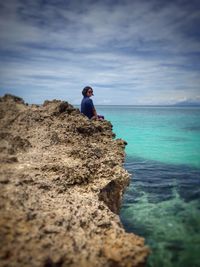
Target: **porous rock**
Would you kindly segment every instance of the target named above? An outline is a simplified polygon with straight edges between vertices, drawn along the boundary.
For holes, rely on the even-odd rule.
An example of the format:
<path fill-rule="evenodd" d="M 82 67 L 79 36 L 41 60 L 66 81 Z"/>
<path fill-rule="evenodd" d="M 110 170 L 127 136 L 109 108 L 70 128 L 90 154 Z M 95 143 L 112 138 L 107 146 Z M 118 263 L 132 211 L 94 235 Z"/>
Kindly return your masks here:
<path fill-rule="evenodd" d="M 125 232 L 118 216 L 122 195 L 129 182 L 129 175 L 123 167 L 125 141 L 121 140 L 113 140 L 112 124 L 107 121 L 90 121 L 69 103 L 57 100 L 47 101 L 41 106 L 25 104 L 21 98 L 9 95 L 0 98 L 0 158 L 1 162 L 0 177 L 0 267 L 31 267 L 104 267 L 124 267 L 143 266 L 149 251 L 144 244 L 144 238 Z"/>

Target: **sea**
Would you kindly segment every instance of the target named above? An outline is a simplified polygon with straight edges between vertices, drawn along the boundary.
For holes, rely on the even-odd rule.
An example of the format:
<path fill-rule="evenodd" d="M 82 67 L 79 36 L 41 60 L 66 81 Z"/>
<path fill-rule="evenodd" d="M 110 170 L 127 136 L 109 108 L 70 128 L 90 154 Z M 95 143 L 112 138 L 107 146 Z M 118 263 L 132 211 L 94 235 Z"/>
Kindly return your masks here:
<path fill-rule="evenodd" d="M 152 106 L 96 106 L 97 112 L 102 115 L 112 123 L 114 132 L 117 138 L 121 138 L 127 141 L 126 152 L 126 157 L 124 166 L 131 175 L 130 184 L 126 190 L 123 199 L 120 215 L 121 220 L 127 232 L 132 232 L 145 238 L 145 244 L 150 247 L 151 252 L 146 265 L 148 267 L 200 267 L 200 107 Z"/>

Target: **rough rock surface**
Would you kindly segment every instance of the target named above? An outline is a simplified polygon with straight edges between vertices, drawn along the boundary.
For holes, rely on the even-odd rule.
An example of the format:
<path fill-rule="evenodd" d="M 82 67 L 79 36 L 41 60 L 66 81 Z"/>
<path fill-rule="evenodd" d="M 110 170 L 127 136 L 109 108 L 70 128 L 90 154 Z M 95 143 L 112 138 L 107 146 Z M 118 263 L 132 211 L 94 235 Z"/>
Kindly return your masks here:
<path fill-rule="evenodd" d="M 0 180 L 0 266 L 19 267 L 31 267 L 120 267 L 143 266 L 148 254 L 148 248 L 144 246 L 143 238 L 125 232 L 117 214 L 119 210 L 122 194 L 129 181 L 129 176 L 122 166 L 124 154 L 125 141 L 113 139 L 112 126 L 108 121 L 90 121 L 71 105 L 66 102 L 56 100 L 44 102 L 43 106 L 27 105 L 21 98 L 8 95 L 0 98 L 0 159 L 1 163 Z"/>

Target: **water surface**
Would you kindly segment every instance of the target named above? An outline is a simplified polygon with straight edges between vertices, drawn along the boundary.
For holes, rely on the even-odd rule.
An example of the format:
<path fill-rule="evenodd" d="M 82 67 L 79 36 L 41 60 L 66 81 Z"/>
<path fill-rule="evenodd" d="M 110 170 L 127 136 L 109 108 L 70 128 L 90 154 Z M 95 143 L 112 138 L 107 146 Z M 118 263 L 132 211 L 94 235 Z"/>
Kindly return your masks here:
<path fill-rule="evenodd" d="M 120 216 L 126 230 L 144 236 L 146 240 L 146 244 L 151 247 L 152 253 L 148 260 L 147 266 L 152 267 L 200 267 L 200 261 L 199 253 L 200 249 L 200 108 L 196 107 L 142 107 L 120 106 L 102 106 L 97 108 L 98 112 L 104 114 L 108 120 L 112 122 L 117 138 L 124 138 L 128 143 L 126 150 L 126 158 L 125 167 L 132 175 L 130 185 L 125 193 Z"/>

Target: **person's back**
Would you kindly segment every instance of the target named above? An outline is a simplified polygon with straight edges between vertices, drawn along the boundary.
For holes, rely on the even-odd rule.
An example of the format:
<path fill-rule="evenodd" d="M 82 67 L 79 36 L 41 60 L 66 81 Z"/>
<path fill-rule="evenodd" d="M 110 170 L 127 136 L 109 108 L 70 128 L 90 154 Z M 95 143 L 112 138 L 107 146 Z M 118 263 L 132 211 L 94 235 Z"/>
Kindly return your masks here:
<path fill-rule="evenodd" d="M 94 115 L 94 107 L 93 102 L 88 96 L 84 96 L 81 103 L 81 113 L 82 113 L 88 117 L 90 120 Z"/>

